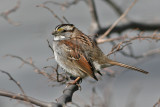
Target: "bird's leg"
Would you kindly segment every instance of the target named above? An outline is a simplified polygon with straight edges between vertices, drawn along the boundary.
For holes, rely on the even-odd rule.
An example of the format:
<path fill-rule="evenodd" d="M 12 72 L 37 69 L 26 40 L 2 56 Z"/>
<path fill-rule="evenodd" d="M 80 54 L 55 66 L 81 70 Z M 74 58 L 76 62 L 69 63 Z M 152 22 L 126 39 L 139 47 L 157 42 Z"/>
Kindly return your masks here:
<path fill-rule="evenodd" d="M 81 77 L 78 77 L 73 81 L 68 82 L 66 87 L 68 87 L 70 85 L 77 85 L 81 91 L 81 85 L 80 87 L 79 81 L 81 81 Z"/>

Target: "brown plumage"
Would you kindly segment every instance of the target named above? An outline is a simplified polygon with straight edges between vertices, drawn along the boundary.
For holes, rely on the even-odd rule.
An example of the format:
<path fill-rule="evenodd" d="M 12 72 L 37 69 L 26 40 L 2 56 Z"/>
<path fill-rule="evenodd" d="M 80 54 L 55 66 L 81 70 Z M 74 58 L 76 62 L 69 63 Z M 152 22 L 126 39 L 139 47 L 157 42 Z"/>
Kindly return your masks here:
<path fill-rule="evenodd" d="M 141 69 L 128 65 L 115 61 L 109 59 L 101 50 L 88 36 L 84 34 L 79 30 L 71 24 L 62 24 L 55 28 L 55 31 L 52 33 L 54 36 L 53 46 L 55 58 L 59 65 L 66 71 L 71 75 L 77 77 L 76 81 L 87 76 L 88 75 L 96 80 L 98 80 L 96 76 L 95 75 L 96 72 L 100 74 L 100 75 L 102 74 L 98 71 L 106 67 L 107 67 L 115 65 L 138 71 L 143 73 L 145 74 L 149 73 Z"/>

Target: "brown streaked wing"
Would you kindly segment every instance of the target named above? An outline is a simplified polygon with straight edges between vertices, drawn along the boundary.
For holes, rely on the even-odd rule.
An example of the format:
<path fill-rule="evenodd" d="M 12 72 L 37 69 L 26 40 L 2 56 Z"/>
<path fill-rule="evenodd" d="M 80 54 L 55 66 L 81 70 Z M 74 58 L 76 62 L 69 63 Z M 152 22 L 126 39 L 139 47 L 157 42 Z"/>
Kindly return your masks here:
<path fill-rule="evenodd" d="M 90 76 L 96 80 L 98 80 L 95 75 L 93 69 L 92 71 L 92 67 L 89 63 L 86 57 L 85 58 L 85 54 L 84 56 L 79 50 L 80 48 L 77 44 L 73 44 L 73 43 L 69 41 L 68 43 L 68 41 L 64 41 L 64 44 L 67 44 L 65 45 L 70 47 L 68 47 L 69 49 L 70 54 L 69 52 L 70 57 L 69 55 L 69 57 L 75 65 L 77 65 L 78 68 L 83 72 Z"/>

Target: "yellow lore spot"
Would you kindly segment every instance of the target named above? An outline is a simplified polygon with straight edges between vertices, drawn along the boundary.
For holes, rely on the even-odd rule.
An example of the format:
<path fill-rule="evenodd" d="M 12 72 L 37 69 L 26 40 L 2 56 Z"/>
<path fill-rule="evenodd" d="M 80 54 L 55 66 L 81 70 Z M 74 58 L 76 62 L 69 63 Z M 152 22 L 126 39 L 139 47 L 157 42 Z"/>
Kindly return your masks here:
<path fill-rule="evenodd" d="M 60 28 L 56 31 L 60 32 L 63 31 L 63 30 L 64 29 Z"/>

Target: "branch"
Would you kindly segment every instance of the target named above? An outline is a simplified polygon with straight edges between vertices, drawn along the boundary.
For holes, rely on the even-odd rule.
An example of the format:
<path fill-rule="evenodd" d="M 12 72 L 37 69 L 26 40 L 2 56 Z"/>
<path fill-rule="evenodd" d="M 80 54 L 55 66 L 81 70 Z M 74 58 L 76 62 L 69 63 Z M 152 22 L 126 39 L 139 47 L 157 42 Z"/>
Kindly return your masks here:
<path fill-rule="evenodd" d="M 119 16 L 123 13 L 123 12 L 119 6 L 115 3 L 114 2 L 113 0 L 103 0 L 110 5 Z"/>
<path fill-rule="evenodd" d="M 91 27 L 92 31 L 96 31 L 100 29 L 100 24 L 98 18 L 97 11 L 96 13 L 96 8 L 94 0 L 88 0 L 88 4 L 91 15 L 92 20 L 91 25 Z"/>
<path fill-rule="evenodd" d="M 0 71 L 1 72 L 7 75 L 8 75 L 8 76 L 10 79 L 12 81 L 17 85 L 23 94 L 25 99 L 24 100 L 28 102 L 32 107 L 34 107 L 29 101 L 29 100 L 24 91 L 19 82 L 16 81 L 8 72 L 1 70 Z"/>
<path fill-rule="evenodd" d="M 80 1 L 85 1 L 83 0 L 74 0 L 70 2 L 65 2 L 61 3 L 53 1 L 47 1 L 44 3 L 50 3 L 61 6 L 64 11 L 65 8 L 69 8 L 71 6 L 76 4 Z"/>
<path fill-rule="evenodd" d="M 110 53 L 109 51 L 109 54 L 106 55 L 108 56 L 116 52 L 121 50 L 126 46 L 132 43 L 129 42 L 131 41 L 123 41 L 113 47 Z M 123 44 L 125 45 L 122 45 Z"/>
<path fill-rule="evenodd" d="M 106 37 L 118 23 L 128 14 L 129 10 L 131 10 L 132 6 L 133 7 L 137 0 L 133 0 L 135 1 L 128 7 L 130 8 L 127 8 L 123 14 L 118 18 L 106 32 L 101 36 L 97 39 L 97 43 L 98 42 L 103 39 L 105 38 L 103 37 Z"/>
<path fill-rule="evenodd" d="M 8 17 L 9 15 L 10 14 L 17 11 L 19 9 L 20 5 L 20 0 L 17 0 L 17 2 L 16 6 L 9 10 L 7 10 L 1 13 L 0 16 L 1 16 L 11 24 L 15 26 L 21 25 L 19 23 L 12 21 L 12 19 Z"/>
<path fill-rule="evenodd" d="M 19 88 L 24 95 L 25 93 L 19 82 L 16 81 L 8 72 L 1 70 L 0 71 L 1 72 L 7 75 L 8 75 L 9 79 L 15 83 Z"/>
<path fill-rule="evenodd" d="M 158 30 L 160 30 L 159 27 L 160 29 L 160 23 L 156 24 L 149 24 L 138 22 L 130 22 L 125 24 L 119 25 L 113 28 L 111 32 L 110 31 L 108 35 L 114 33 L 121 33 L 127 30 L 132 29 L 136 29 L 137 27 L 137 30 L 142 31 L 153 31 L 157 29 Z M 98 32 L 97 30 L 97 34 L 101 35 L 102 34 L 111 27 L 109 26 L 110 27 L 101 28 Z"/>
<path fill-rule="evenodd" d="M 63 106 L 67 104 L 67 103 L 72 101 L 73 93 L 78 90 L 78 86 L 76 85 L 70 85 L 63 91 L 63 95 L 57 99 L 57 103 L 53 102 L 47 102 L 41 101 L 37 99 L 27 96 L 29 102 L 35 105 L 42 107 L 65 107 Z M 8 97 L 14 99 L 21 100 L 26 102 L 26 99 L 24 95 L 22 94 L 17 94 L 15 93 L 2 90 L 0 90 L 0 96 Z"/>
<path fill-rule="evenodd" d="M 28 99 L 30 103 L 34 104 L 38 106 L 45 107 L 63 107 L 61 106 L 60 106 L 52 102 L 49 103 L 49 102 L 40 101 L 40 100 L 27 96 Z M 2 90 L 0 90 L 0 96 L 8 97 L 14 99 L 25 101 L 26 101 L 26 99 L 24 95 L 22 94 L 17 94 L 15 93 Z"/>
<path fill-rule="evenodd" d="M 130 41 L 137 40 L 146 40 L 151 39 L 152 40 L 159 41 L 160 39 L 160 34 L 155 33 L 158 31 L 155 32 L 151 35 L 142 36 L 140 33 L 138 36 L 132 36 L 132 37 L 127 35 L 119 36 L 120 37 L 110 38 L 104 39 L 98 42 L 98 44 L 100 44 L 106 42 L 110 42 L 118 40 L 123 40 L 123 41 L 127 39 Z"/>
<path fill-rule="evenodd" d="M 54 51 L 51 45 L 50 44 L 48 38 L 47 40 L 48 46 L 51 50 L 54 56 Z"/>
<path fill-rule="evenodd" d="M 108 39 L 111 43 L 114 43 L 114 46 L 111 51 L 107 56 L 109 56 L 109 55 L 114 53 L 118 51 L 123 55 L 126 57 L 136 58 L 134 59 L 142 58 L 148 56 L 152 56 L 150 55 L 156 54 L 160 52 L 160 49 L 159 48 L 151 50 L 140 55 L 136 56 L 133 54 L 133 49 L 132 51 L 131 47 L 129 47 L 130 51 L 130 54 L 129 54 L 122 50 L 125 46 L 129 46 L 127 45 L 132 42 L 134 40 L 149 40 L 147 41 L 152 40 L 159 41 L 160 39 L 160 34 L 157 34 L 156 31 L 151 35 L 142 36 L 143 32 L 138 35 L 139 36 L 130 37 L 126 35 L 125 35 L 121 37 L 116 38 L 112 38 Z M 112 41 L 116 41 L 114 40 L 123 40 L 123 41 L 117 44 L 117 45 Z M 127 39 L 129 40 L 124 40 L 126 39 Z M 107 42 L 107 39 L 106 40 Z M 123 51 L 120 51 L 121 50 Z"/>
<path fill-rule="evenodd" d="M 30 59 L 29 61 L 25 60 L 22 58 L 18 56 L 14 55 L 7 54 L 6 56 L 5 54 L 5 57 L 9 57 L 8 56 L 18 59 L 22 61 L 22 65 L 25 64 L 30 65 L 33 69 L 34 67 L 34 70 L 35 72 L 40 74 L 46 77 L 51 80 L 55 81 L 53 77 L 49 74 L 45 72 L 44 71 L 39 69 L 33 62 L 31 58 Z"/>
<path fill-rule="evenodd" d="M 56 82 L 59 82 L 61 86 L 62 85 L 65 84 L 67 82 L 68 78 L 68 77 L 65 76 L 64 73 L 59 73 L 58 71 L 59 65 L 57 64 L 56 68 L 52 66 L 46 66 L 43 68 L 51 68 L 53 72 L 56 72 L 50 75 L 53 77 L 56 77 Z M 56 73 L 56 74 L 55 75 L 55 73 Z"/>
<path fill-rule="evenodd" d="M 70 85 L 63 91 L 63 95 L 59 98 L 57 99 L 57 103 L 63 104 L 63 105 L 67 104 L 67 103 L 72 101 L 72 97 L 74 92 L 78 90 L 78 86 L 76 85 Z"/>
<path fill-rule="evenodd" d="M 63 24 L 64 23 L 62 19 L 58 16 L 57 17 L 57 13 L 56 15 L 55 12 L 53 10 L 46 6 L 46 4 L 49 2 L 45 2 L 42 4 L 36 6 L 38 7 L 42 7 L 46 9 L 51 12 L 51 13 L 57 20 L 58 18 L 58 22 L 59 21 Z"/>

